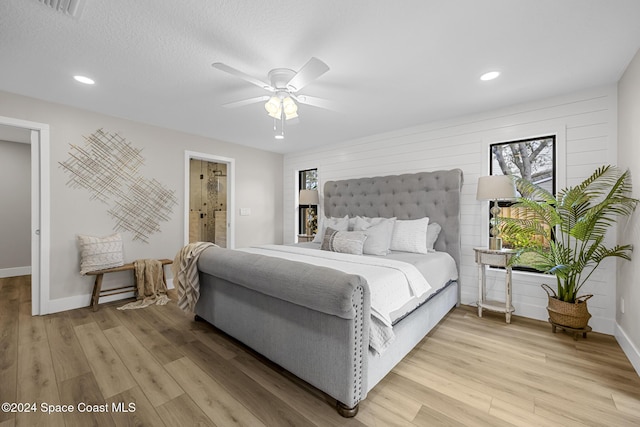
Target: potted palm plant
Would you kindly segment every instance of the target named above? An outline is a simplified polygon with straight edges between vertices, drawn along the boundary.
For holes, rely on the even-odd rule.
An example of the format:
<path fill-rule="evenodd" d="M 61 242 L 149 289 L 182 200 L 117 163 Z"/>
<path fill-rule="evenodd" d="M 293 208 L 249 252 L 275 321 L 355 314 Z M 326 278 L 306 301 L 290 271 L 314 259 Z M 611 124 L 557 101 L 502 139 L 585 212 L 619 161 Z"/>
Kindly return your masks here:
<path fill-rule="evenodd" d="M 534 238 L 528 239 L 525 247 L 520 248 L 513 262 L 527 265 L 539 271 L 556 276 L 556 291 L 546 284 L 542 285 L 549 297 L 548 311 L 551 321 L 556 324 L 578 329 L 585 328 L 591 316 L 588 312 L 586 301 L 591 295 L 579 295 L 581 288 L 605 258 L 614 257 L 630 260 L 632 245 L 606 245 L 605 238 L 609 227 L 616 222 L 617 218 L 631 215 L 639 201 L 631 197 L 631 176 L 628 170 L 623 172 L 613 166 L 607 165 L 599 168 L 579 185 L 561 190 L 555 195 L 525 179 L 515 178 L 516 187 L 521 195 L 513 206 L 511 218 L 501 218 L 503 234 L 531 234 Z"/>

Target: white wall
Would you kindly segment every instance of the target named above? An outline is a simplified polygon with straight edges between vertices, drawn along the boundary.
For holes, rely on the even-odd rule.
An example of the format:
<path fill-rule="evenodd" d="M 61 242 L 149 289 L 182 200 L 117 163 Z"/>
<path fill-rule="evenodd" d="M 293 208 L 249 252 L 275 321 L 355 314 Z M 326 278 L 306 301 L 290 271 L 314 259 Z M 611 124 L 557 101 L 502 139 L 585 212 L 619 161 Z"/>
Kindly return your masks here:
<path fill-rule="evenodd" d="M 28 269 L 31 264 L 30 197 L 31 193 L 30 156 L 30 145 L 16 142 L 0 141 L 0 270 L 11 271 L 19 271 L 16 269 Z"/>
<path fill-rule="evenodd" d="M 140 174 L 147 178 L 153 178 L 174 191 L 178 202 L 169 221 L 161 224 L 161 233 L 153 234 L 148 243 L 133 242 L 129 233 L 123 233 L 125 260 L 129 262 L 141 258 L 173 258 L 183 243 L 184 187 L 184 152 L 187 150 L 235 159 L 236 171 L 236 207 L 251 207 L 252 216 L 240 216 L 235 212 L 235 247 L 266 243 L 282 243 L 282 155 L 175 131 L 90 112 L 0 91 L 0 115 L 50 125 L 51 249 L 50 258 L 51 310 L 55 311 L 88 304 L 94 278 L 79 276 L 79 260 L 76 235 L 80 233 L 100 236 L 113 233 L 114 222 L 107 212 L 108 206 L 90 198 L 87 190 L 70 188 L 66 184 L 69 177 L 58 164 L 69 157 L 70 144 L 84 145 L 83 136 L 88 136 L 100 128 L 110 132 L 117 132 L 135 147 L 141 148 L 145 163 L 140 169 Z M 105 287 L 111 286 L 109 282 L 131 281 L 131 274 L 124 273 L 105 276 Z"/>
<path fill-rule="evenodd" d="M 464 175 L 464 184 L 462 192 L 462 262 L 460 276 L 463 304 L 474 304 L 477 299 L 477 268 L 474 262 L 473 247 L 486 246 L 486 204 L 475 199 L 478 176 L 488 174 L 488 143 L 558 133 L 559 140 L 566 140 L 566 156 L 559 167 L 566 178 L 566 183 L 573 186 L 592 173 L 595 168 L 603 164 L 616 163 L 616 119 L 617 95 L 615 86 L 609 86 L 461 118 L 433 123 L 284 156 L 284 243 L 294 242 L 296 219 L 296 180 L 298 170 L 318 167 L 320 189 L 325 181 L 330 180 L 457 168 L 462 168 Z M 614 330 L 615 304 L 615 262 L 604 266 L 585 287 L 585 293 L 596 294 L 588 303 L 593 317 L 589 323 L 595 330 L 611 334 Z M 514 273 L 513 300 L 517 315 L 547 320 L 546 295 L 539 285 L 546 279 L 537 274 Z M 503 298 L 504 275 L 501 271 L 488 275 L 489 297 Z"/>
<path fill-rule="evenodd" d="M 616 337 L 640 374 L 640 287 L 639 283 L 640 271 L 640 210 L 638 208 L 627 224 L 619 229 L 619 242 L 624 243 L 630 243 L 634 245 L 635 251 L 632 262 L 618 262 L 617 300 L 618 306 L 616 313 L 617 328 Z M 633 191 L 633 197 L 640 199 L 640 50 L 630 64 L 618 84 L 618 164 L 622 167 L 630 169 L 635 185 Z M 624 313 L 622 313 L 621 300 L 624 299 Z"/>

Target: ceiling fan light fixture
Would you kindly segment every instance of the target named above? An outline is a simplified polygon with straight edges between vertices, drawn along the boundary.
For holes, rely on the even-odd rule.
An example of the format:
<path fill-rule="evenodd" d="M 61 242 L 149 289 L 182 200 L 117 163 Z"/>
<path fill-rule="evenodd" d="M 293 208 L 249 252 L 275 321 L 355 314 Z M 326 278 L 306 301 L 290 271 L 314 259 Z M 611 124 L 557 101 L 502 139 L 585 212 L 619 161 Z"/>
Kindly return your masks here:
<path fill-rule="evenodd" d="M 293 111 L 295 112 L 287 113 L 285 110 L 285 119 L 287 120 L 292 119 L 298 117 L 298 116 L 297 112 Z"/>
<path fill-rule="evenodd" d="M 267 114 L 271 117 L 275 119 L 281 119 L 282 114 L 282 110 L 279 108 L 278 110 L 272 113 L 270 112 Z"/>
<path fill-rule="evenodd" d="M 287 120 L 293 118 L 298 117 L 297 113 L 298 107 L 291 97 L 288 96 L 283 99 L 282 104 L 283 109 L 285 116 Z"/>
<path fill-rule="evenodd" d="M 274 96 L 272 96 L 265 104 L 265 109 L 269 114 L 271 116 L 277 118 L 279 118 L 279 113 L 281 111 L 282 105 L 281 101 L 278 97 Z M 277 114 L 278 112 L 278 116 L 273 116 Z"/>
<path fill-rule="evenodd" d="M 270 117 L 274 118 L 274 132 L 277 128 L 277 121 L 281 126 L 281 132 L 274 137 L 278 139 L 284 139 L 284 125 L 287 120 L 297 118 L 298 102 L 323 108 L 327 108 L 322 102 L 318 102 L 319 98 L 296 96 L 297 92 L 328 71 L 329 67 L 319 59 L 312 57 L 300 70 L 296 71 L 286 68 L 280 68 L 272 69 L 268 74 L 268 83 L 220 62 L 213 63 L 212 67 L 240 78 L 272 93 L 272 94 L 229 103 L 223 106 L 230 107 L 238 107 L 265 101 L 264 107 Z"/>

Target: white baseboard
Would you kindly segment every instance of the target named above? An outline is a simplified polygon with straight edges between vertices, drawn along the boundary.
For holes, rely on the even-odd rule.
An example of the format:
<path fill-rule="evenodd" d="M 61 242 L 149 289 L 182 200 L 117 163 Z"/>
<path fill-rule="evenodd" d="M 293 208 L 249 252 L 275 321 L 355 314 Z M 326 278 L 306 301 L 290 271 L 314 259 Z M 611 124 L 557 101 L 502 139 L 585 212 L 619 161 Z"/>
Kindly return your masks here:
<path fill-rule="evenodd" d="M 640 376 L 640 351 L 634 344 L 617 322 L 615 328 L 615 337 L 625 354 L 638 374 Z"/>
<path fill-rule="evenodd" d="M 544 307 L 529 304 L 513 303 L 516 309 L 513 315 L 544 321 L 548 321 L 549 318 L 546 306 Z M 616 329 L 615 320 L 594 316 L 589 321 L 589 326 L 591 326 L 594 332 L 610 335 L 614 335 Z M 477 306 L 477 295 L 463 294 L 462 297 L 462 304 L 474 306 Z"/>
<path fill-rule="evenodd" d="M 3 278 L 19 276 L 30 275 L 31 273 L 31 266 L 27 266 L 23 267 L 19 267 L 7 268 L 0 269 L 0 278 Z"/>
<path fill-rule="evenodd" d="M 48 306 L 48 314 L 81 308 L 90 306 L 91 298 L 91 294 L 87 294 L 81 295 L 51 300 L 50 299 Z M 101 297 L 99 301 L 100 303 L 104 303 L 136 297 L 134 292 L 128 292 L 120 294 Z M 167 279 L 167 289 L 174 289 L 173 279 Z"/>
<path fill-rule="evenodd" d="M 50 300 L 48 306 L 48 314 L 80 308 L 89 307 L 91 302 L 91 294 L 82 295 Z M 134 292 L 127 292 L 120 294 L 100 297 L 99 304 L 136 297 Z"/>

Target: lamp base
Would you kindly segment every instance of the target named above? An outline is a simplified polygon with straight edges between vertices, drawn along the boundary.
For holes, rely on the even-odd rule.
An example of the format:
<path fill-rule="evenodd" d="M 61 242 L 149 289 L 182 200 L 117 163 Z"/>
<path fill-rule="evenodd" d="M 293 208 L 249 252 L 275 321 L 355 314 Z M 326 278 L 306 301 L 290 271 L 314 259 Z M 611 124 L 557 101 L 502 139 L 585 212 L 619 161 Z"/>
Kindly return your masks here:
<path fill-rule="evenodd" d="M 501 250 L 502 248 L 502 239 L 500 238 L 494 237 L 490 237 L 489 240 L 489 249 L 492 250 Z"/>

